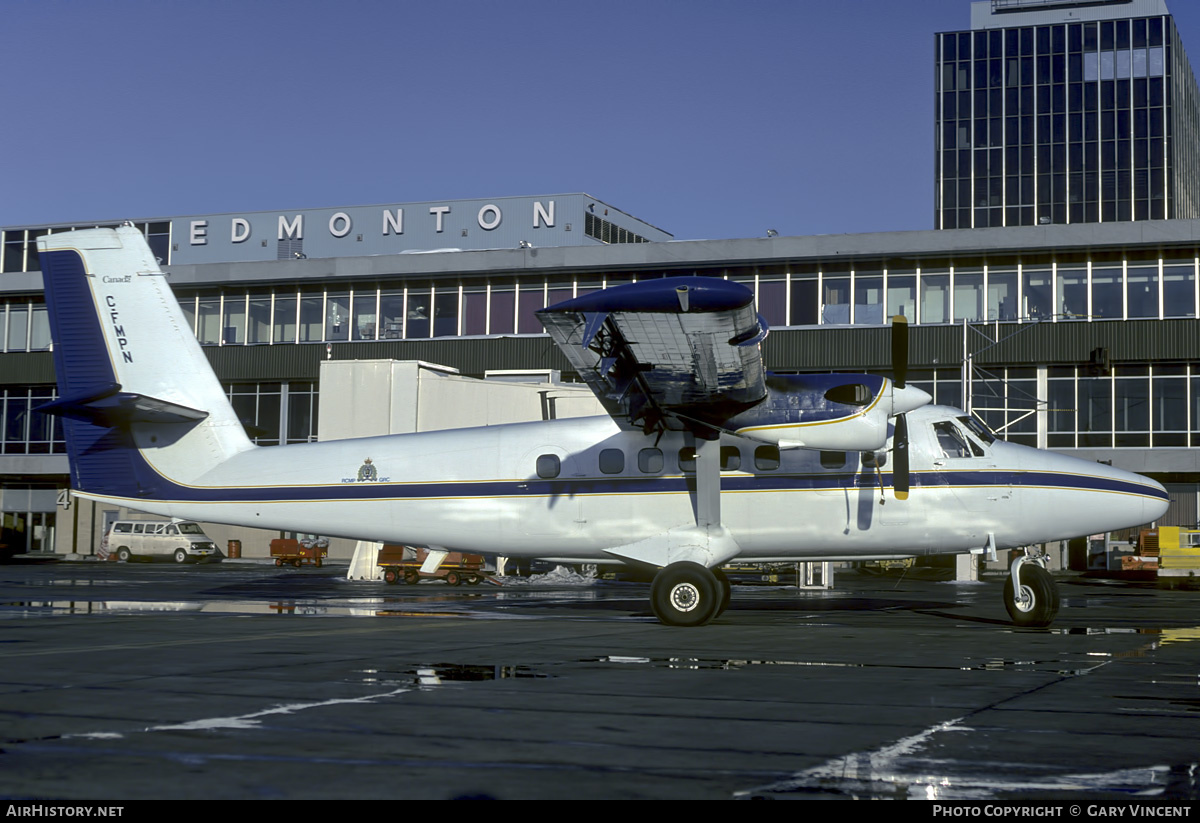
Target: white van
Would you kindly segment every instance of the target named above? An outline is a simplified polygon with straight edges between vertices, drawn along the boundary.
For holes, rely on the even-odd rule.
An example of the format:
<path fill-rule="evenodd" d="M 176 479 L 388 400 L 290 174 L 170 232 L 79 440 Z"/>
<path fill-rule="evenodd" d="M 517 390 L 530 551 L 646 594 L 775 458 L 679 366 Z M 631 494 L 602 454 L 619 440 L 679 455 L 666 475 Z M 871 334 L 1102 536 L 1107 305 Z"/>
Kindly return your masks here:
<path fill-rule="evenodd" d="M 116 554 L 119 560 L 127 562 L 136 557 L 172 557 L 177 564 L 187 562 L 189 558 L 202 558 L 214 555 L 216 551 L 215 544 L 204 533 L 197 523 L 189 521 L 157 522 L 152 521 L 115 521 L 108 536 L 108 552 Z"/>

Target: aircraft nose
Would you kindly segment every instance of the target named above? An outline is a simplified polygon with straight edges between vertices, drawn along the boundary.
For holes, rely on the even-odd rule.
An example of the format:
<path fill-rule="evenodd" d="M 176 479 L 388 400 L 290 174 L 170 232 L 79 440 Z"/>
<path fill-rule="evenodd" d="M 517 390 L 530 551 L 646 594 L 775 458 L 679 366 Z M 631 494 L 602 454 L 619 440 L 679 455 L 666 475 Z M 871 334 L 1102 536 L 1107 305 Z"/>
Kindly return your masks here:
<path fill-rule="evenodd" d="M 1103 471 L 1096 472 L 1097 464 L 1092 464 L 1094 482 L 1097 489 L 1117 493 L 1107 495 L 1103 516 L 1097 519 L 1107 522 L 1104 528 L 1094 528 L 1095 531 L 1106 531 L 1148 524 L 1161 518 L 1167 511 L 1169 504 L 1169 496 L 1163 485 L 1148 477 L 1124 470 L 1107 467 L 1103 467 Z"/>
<path fill-rule="evenodd" d="M 1165 515 L 1170 503 L 1169 495 L 1164 486 L 1156 481 L 1139 475 L 1134 476 L 1146 484 L 1148 493 L 1154 497 L 1145 497 L 1143 506 L 1145 522 L 1155 521 Z"/>
<path fill-rule="evenodd" d="M 892 394 L 892 409 L 891 414 L 902 414 L 924 406 L 932 402 L 932 396 L 921 389 L 911 386 L 894 387 Z"/>

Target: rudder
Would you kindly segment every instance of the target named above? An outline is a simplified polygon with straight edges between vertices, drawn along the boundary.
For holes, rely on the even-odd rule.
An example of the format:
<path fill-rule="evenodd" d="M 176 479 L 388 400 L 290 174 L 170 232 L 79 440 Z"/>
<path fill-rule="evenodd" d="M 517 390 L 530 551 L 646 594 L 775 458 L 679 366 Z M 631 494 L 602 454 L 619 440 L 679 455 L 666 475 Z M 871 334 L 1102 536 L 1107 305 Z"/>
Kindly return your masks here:
<path fill-rule="evenodd" d="M 81 492 L 133 498 L 168 496 L 170 483 L 187 483 L 235 454 L 252 447 L 141 233 L 130 225 L 115 229 L 94 229 L 50 235 L 39 239 L 39 252 L 54 345 L 53 353 L 60 398 L 42 411 L 63 416 L 74 489 Z"/>

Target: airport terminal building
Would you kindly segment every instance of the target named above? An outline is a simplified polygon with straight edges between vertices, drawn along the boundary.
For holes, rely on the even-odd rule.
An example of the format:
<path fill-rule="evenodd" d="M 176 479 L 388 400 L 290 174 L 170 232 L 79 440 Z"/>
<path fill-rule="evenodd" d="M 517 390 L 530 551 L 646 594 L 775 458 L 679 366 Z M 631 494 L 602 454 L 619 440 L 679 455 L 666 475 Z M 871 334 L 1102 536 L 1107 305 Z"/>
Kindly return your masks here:
<path fill-rule="evenodd" d="M 725 277 L 751 286 L 772 332 L 763 345 L 767 367 L 776 372 L 887 371 L 890 358 L 885 318 L 903 312 L 912 322 L 912 381 L 943 403 L 967 405 L 1007 439 L 1104 461 L 1153 476 L 1172 491 L 1171 522 L 1194 524 L 1200 490 L 1200 219 L 682 242 L 592 197 L 569 195 L 454 204 L 427 247 L 379 253 L 395 215 L 403 211 L 406 229 L 437 205 L 415 204 L 306 212 L 195 216 L 138 221 L 151 239 L 185 312 L 254 441 L 266 446 L 312 440 L 317 436 L 320 364 L 327 359 L 427 361 L 480 377 L 493 370 L 561 370 L 564 380 L 574 376 L 533 315 L 537 309 L 580 294 L 633 280 L 678 275 Z M 93 551 L 78 538 L 91 532 L 89 503 L 66 509 L 67 464 L 58 423 L 31 410 L 55 396 L 54 372 L 33 238 L 68 226 L 5 228 L 0 378 L 3 404 L 2 504 L 7 541 L 26 550 Z M 490 203 L 519 226 L 509 247 L 466 247 Z M 545 227 L 576 244 L 543 246 L 527 239 Z M 466 212 L 465 228 L 449 224 L 455 211 Z M 287 237 L 286 225 L 303 225 L 303 237 Z M 441 238 L 452 229 L 461 245 L 452 248 Z"/>
<path fill-rule="evenodd" d="M 969 408 L 1006 439 L 1142 472 L 1165 484 L 1173 500 L 1163 525 L 1192 525 L 1200 519 L 1200 183 L 1196 85 L 1163 0 L 985 0 L 972 8 L 972 31 L 936 34 L 936 227 L 927 231 L 686 241 L 585 193 L 140 219 L 141 226 L 250 436 L 262 446 L 311 441 L 318 437 L 321 362 L 367 360 L 425 361 L 476 377 L 507 370 L 574 374 L 535 318 L 538 308 L 629 281 L 679 275 L 729 278 L 749 285 L 772 332 L 762 345 L 767 369 L 778 372 L 867 371 L 886 374 L 890 364 L 888 317 L 904 313 L 912 324 L 910 379 L 941 403 Z M 93 553 L 103 517 L 89 504 L 70 505 L 64 442 L 57 421 L 31 411 L 55 397 L 55 378 L 35 240 L 45 234 L 104 222 L 0 227 L 0 509 L 6 550 Z"/>

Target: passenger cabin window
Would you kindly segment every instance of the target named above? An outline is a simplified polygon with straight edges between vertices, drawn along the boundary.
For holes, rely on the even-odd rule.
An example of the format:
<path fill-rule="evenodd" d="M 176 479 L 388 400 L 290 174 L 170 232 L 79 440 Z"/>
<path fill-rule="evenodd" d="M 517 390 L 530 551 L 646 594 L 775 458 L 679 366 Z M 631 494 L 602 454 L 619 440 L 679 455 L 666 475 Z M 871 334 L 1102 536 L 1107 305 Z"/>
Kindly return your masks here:
<path fill-rule="evenodd" d="M 605 449 L 600 452 L 599 459 L 599 467 L 601 472 L 607 474 L 618 474 L 623 472 L 625 463 L 624 453 L 619 449 Z"/>
<path fill-rule="evenodd" d="M 539 478 L 548 479 L 557 477 L 560 473 L 561 469 L 561 462 L 559 456 L 552 454 L 544 454 L 537 457 L 536 468 L 537 474 Z"/>
<path fill-rule="evenodd" d="M 681 471 L 690 473 L 695 472 L 696 466 L 696 453 L 694 447 L 686 447 L 679 450 L 678 457 L 679 467 Z"/>
<path fill-rule="evenodd" d="M 847 453 L 843 451 L 820 451 L 820 462 L 823 468 L 830 469 L 842 468 L 846 465 Z"/>
<path fill-rule="evenodd" d="M 735 471 L 739 469 L 741 464 L 740 450 L 736 447 L 722 446 L 720 452 L 721 471 Z"/>
<path fill-rule="evenodd" d="M 861 452 L 861 463 L 864 468 L 869 469 L 881 468 L 887 465 L 887 452 L 883 450 L 876 452 Z"/>
<path fill-rule="evenodd" d="M 638 454 L 638 467 L 641 472 L 654 474 L 662 471 L 664 467 L 664 457 L 662 451 L 656 448 L 646 448 L 640 450 Z"/>
<path fill-rule="evenodd" d="M 133 533 L 137 534 L 141 534 L 144 532 L 145 524 L 134 524 Z"/>
<path fill-rule="evenodd" d="M 755 468 L 761 471 L 772 471 L 777 470 L 780 466 L 780 453 L 778 447 L 772 446 L 760 446 L 755 449 L 754 456 Z"/>

